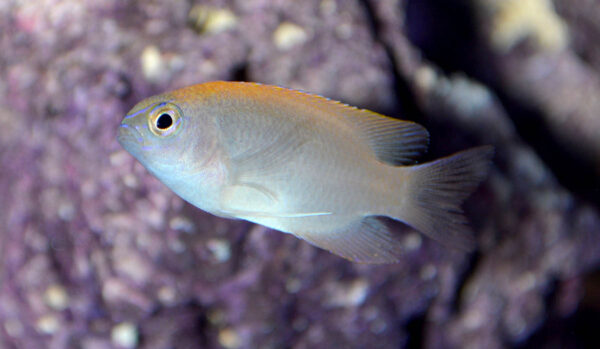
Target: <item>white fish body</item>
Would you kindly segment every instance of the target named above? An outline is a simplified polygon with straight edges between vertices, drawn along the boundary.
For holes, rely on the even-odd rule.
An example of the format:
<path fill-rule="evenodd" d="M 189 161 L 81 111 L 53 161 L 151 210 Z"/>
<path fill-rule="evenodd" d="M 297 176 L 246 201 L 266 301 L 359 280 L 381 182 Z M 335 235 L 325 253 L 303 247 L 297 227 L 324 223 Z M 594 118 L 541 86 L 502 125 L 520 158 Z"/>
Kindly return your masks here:
<path fill-rule="evenodd" d="M 294 235 L 349 259 L 360 262 L 383 263 L 396 261 L 403 250 L 397 238 L 376 216 L 387 216 L 404 222 L 438 240 L 459 248 L 471 248 L 473 242 L 460 208 L 462 202 L 485 176 L 492 153 L 492 147 L 479 147 L 426 164 L 409 166 L 427 147 L 428 133 L 421 125 L 350 107 L 322 97 L 277 87 L 250 83 L 212 82 L 193 86 L 147 99 L 138 104 L 124 119 L 119 132 L 119 142 L 151 172 L 185 200 L 202 209 L 220 216 L 244 219 Z"/>

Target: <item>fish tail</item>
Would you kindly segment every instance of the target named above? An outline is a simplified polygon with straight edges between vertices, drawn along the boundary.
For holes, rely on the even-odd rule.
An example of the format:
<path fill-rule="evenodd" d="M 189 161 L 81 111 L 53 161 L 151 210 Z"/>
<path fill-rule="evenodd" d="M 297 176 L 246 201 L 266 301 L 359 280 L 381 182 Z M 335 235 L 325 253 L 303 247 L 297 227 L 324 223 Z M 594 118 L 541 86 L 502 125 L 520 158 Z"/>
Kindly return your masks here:
<path fill-rule="evenodd" d="M 494 151 L 492 146 L 481 146 L 457 153 L 453 155 L 428 163 L 407 167 L 402 167 L 403 173 L 399 182 L 401 203 L 391 215 L 427 235 L 447 245 L 471 251 L 474 247 L 474 239 L 468 226 L 461 207 L 463 202 L 476 188 L 481 181 L 486 177 Z"/>

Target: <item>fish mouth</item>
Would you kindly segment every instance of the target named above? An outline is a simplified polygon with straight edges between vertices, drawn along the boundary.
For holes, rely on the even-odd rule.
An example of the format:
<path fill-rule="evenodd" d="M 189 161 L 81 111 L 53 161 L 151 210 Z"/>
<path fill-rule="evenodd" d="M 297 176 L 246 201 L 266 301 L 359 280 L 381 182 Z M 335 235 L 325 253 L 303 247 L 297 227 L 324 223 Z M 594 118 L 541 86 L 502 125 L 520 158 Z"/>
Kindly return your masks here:
<path fill-rule="evenodd" d="M 138 142 L 143 143 L 144 139 L 142 138 L 142 134 L 136 128 L 126 124 L 123 124 L 119 125 L 119 133 L 117 136 L 117 140 L 122 146 L 124 142 L 129 142 L 133 140 Z"/>
<path fill-rule="evenodd" d="M 134 144 L 143 145 L 144 141 L 142 136 L 140 132 L 134 127 L 127 124 L 120 124 L 118 131 L 117 140 L 121 146 L 127 150 L 130 150 L 130 147 Z"/>

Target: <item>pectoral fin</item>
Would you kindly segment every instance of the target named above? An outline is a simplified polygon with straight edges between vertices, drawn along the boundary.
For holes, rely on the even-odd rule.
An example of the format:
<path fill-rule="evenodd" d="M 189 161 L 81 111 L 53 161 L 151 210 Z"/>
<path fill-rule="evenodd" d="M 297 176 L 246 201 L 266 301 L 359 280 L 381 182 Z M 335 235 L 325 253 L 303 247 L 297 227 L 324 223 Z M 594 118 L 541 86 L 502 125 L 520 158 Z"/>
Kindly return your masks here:
<path fill-rule="evenodd" d="M 254 217 L 259 218 L 269 217 L 276 218 L 296 218 L 326 215 L 330 215 L 332 212 L 283 212 L 279 210 L 280 204 L 277 194 L 258 184 L 252 183 L 243 183 L 227 187 L 222 194 L 222 202 L 221 207 L 223 212 L 234 217 L 245 218 L 250 218 Z"/>
<path fill-rule="evenodd" d="M 355 222 L 341 230 L 328 233 L 311 233 L 307 232 L 301 233 L 296 232 L 293 234 L 307 241 L 312 244 L 355 262 L 379 264 L 396 262 L 403 251 L 403 247 L 397 236 L 392 235 L 387 226 L 375 217 L 366 217 Z"/>

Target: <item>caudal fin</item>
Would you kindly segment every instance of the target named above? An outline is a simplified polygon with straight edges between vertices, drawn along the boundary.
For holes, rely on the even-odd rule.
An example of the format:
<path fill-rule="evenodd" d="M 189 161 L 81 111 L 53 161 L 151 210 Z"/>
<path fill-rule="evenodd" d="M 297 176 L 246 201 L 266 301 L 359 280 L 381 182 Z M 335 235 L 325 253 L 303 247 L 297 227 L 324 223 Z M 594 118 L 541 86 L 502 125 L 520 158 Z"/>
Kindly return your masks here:
<path fill-rule="evenodd" d="M 494 150 L 492 146 L 482 146 L 457 153 L 448 157 L 420 165 L 402 168 L 407 171 L 404 178 L 403 203 L 399 210 L 394 216 L 425 234 L 447 245 L 470 251 L 474 246 L 474 240 L 460 206 L 486 176 Z"/>

